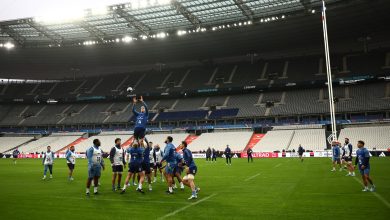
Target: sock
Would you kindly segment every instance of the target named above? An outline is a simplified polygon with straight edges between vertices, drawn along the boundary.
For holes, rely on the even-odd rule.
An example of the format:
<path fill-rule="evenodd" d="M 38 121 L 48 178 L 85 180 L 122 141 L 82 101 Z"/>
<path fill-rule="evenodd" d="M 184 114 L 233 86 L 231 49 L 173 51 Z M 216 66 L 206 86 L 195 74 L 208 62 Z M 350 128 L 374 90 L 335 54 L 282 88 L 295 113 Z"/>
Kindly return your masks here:
<path fill-rule="evenodd" d="M 94 192 L 95 194 L 98 190 L 98 187 L 95 186 L 94 188 Z"/>
<path fill-rule="evenodd" d="M 142 189 L 142 184 L 140 182 L 138 185 L 138 189 Z"/>
<path fill-rule="evenodd" d="M 192 195 L 195 196 L 196 196 L 196 190 L 194 190 L 193 192 L 192 190 Z"/>
<path fill-rule="evenodd" d="M 173 191 L 172 187 L 169 187 L 169 192 L 173 192 Z"/>
<path fill-rule="evenodd" d="M 129 183 L 126 184 L 125 182 L 123 189 L 124 190 L 126 190 L 126 188 L 128 184 Z"/>
<path fill-rule="evenodd" d="M 90 189 L 88 188 L 86 188 L 86 193 L 90 193 Z"/>
<path fill-rule="evenodd" d="M 184 187 L 184 185 L 181 181 L 180 186 L 183 187 Z"/>

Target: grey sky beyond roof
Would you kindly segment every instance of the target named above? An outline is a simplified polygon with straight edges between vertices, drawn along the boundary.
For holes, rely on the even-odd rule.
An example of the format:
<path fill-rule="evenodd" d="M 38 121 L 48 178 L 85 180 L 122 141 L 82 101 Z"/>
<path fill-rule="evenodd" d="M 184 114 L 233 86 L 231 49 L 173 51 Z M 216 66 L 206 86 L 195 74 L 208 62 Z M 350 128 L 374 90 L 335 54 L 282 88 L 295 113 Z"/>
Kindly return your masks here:
<path fill-rule="evenodd" d="M 76 19 L 59 21 L 52 22 L 38 18 L 30 18 L 6 21 L 0 22 L 0 43 L 3 42 L 11 41 L 18 45 L 30 45 L 49 44 L 58 45 L 70 43 L 76 44 L 85 41 L 101 41 L 112 40 L 126 36 L 137 38 L 144 36 L 151 36 L 161 32 L 175 32 L 179 30 L 186 30 L 202 28 L 210 29 L 214 26 L 249 21 L 253 23 L 260 22 L 261 18 L 286 14 L 308 10 L 315 8 L 319 9 L 321 5 L 321 0 L 129 0 L 129 3 L 113 5 L 106 7 L 107 10 L 101 14 L 95 14 L 90 10 L 83 10 L 84 14 Z M 341 0 L 328 0 L 327 3 L 333 3 Z"/>

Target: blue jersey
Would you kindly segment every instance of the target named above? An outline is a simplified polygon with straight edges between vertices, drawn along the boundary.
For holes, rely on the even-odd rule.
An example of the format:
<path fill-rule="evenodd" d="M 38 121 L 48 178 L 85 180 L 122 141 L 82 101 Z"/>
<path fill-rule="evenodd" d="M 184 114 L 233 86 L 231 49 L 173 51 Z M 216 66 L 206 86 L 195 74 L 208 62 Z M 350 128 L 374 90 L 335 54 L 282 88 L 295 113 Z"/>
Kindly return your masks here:
<path fill-rule="evenodd" d="M 66 155 L 66 157 L 65 157 L 67 161 L 67 162 L 72 163 L 71 156 L 72 158 L 72 152 L 69 150 L 67 150 Z"/>
<path fill-rule="evenodd" d="M 135 109 L 135 105 L 133 105 L 133 110 L 132 108 L 133 113 L 135 116 L 136 118 L 135 125 L 136 129 L 137 127 L 146 128 L 146 127 L 148 120 L 148 115 L 149 117 L 147 105 L 144 102 L 143 104 L 145 108 L 145 113 L 137 112 Z"/>
<path fill-rule="evenodd" d="M 231 150 L 228 146 L 225 150 L 225 152 L 224 152 L 226 156 L 230 156 L 231 152 Z"/>
<path fill-rule="evenodd" d="M 196 166 L 194 161 L 193 158 L 192 153 L 189 149 L 185 148 L 183 151 L 183 158 L 185 162 L 185 163 L 188 167 L 192 167 Z"/>
<path fill-rule="evenodd" d="M 356 161 L 357 159 L 359 169 L 361 169 L 361 166 L 363 165 L 366 167 L 364 168 L 369 168 L 370 164 L 369 163 L 370 155 L 369 151 L 365 148 L 359 148 L 356 152 Z"/>
<path fill-rule="evenodd" d="M 152 149 L 151 147 L 146 147 L 143 152 L 143 162 L 146 163 L 150 163 L 150 153 Z"/>
<path fill-rule="evenodd" d="M 175 154 L 176 150 L 175 146 L 171 143 L 168 143 L 165 148 L 164 150 L 164 154 L 163 159 L 164 160 L 167 162 L 172 164 L 176 164 Z"/>
<path fill-rule="evenodd" d="M 181 163 L 183 159 L 182 155 L 179 153 L 175 152 L 175 159 L 177 164 Z"/>
<path fill-rule="evenodd" d="M 334 146 L 332 148 L 333 157 L 335 158 L 339 158 L 340 156 L 340 149 L 338 145 Z"/>
<path fill-rule="evenodd" d="M 131 147 L 127 149 L 127 153 L 130 154 L 130 163 L 140 163 L 138 164 L 142 163 L 143 159 L 143 148 L 139 147 L 135 148 L 133 147 Z"/>

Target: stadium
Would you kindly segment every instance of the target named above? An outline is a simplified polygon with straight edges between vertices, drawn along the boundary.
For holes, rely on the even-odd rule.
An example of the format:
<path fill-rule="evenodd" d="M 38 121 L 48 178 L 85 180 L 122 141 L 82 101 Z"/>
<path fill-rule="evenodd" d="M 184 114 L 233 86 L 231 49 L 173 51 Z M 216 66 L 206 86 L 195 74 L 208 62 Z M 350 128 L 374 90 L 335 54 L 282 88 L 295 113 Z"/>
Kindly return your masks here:
<path fill-rule="evenodd" d="M 1 216 L 5 219 L 154 219 L 331 219 L 343 217 L 357 219 L 388 219 L 390 215 L 390 15 L 390 0 L 152 0 L 92 1 L 6 1 L 0 3 L 0 196 Z"/>

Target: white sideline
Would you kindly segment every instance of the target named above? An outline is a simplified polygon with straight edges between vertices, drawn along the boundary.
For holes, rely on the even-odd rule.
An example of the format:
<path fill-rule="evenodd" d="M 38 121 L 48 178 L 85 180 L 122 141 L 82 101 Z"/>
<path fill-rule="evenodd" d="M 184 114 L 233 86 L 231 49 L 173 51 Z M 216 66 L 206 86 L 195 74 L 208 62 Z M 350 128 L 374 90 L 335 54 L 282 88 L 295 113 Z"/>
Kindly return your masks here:
<path fill-rule="evenodd" d="M 376 192 L 371 192 L 372 194 L 386 206 L 390 209 L 390 203 L 384 198 L 379 194 Z M 353 179 L 355 180 L 360 184 L 361 184 L 360 180 L 355 176 Z"/>
<path fill-rule="evenodd" d="M 379 194 L 376 192 L 371 192 L 372 194 L 386 206 L 390 209 L 390 203 L 384 198 Z M 359 179 L 355 176 L 352 178 L 355 180 L 361 185 L 361 183 Z M 331 160 L 333 159 L 331 158 L 330 158 Z"/>
<path fill-rule="evenodd" d="M 249 177 L 243 181 L 248 181 L 255 178 L 256 177 L 262 174 L 260 173 L 254 175 L 250 177 Z"/>
<path fill-rule="evenodd" d="M 216 195 L 218 194 L 215 193 L 213 194 L 211 194 L 211 195 L 204 198 L 188 205 L 176 210 L 176 211 L 170 213 L 166 215 L 159 218 L 157 219 L 166 219 L 166 218 L 174 215 L 191 207 L 198 204 L 211 198 L 215 196 Z"/>
<path fill-rule="evenodd" d="M 282 165 L 282 163 L 280 163 L 276 165 L 273 167 L 276 168 Z"/>

